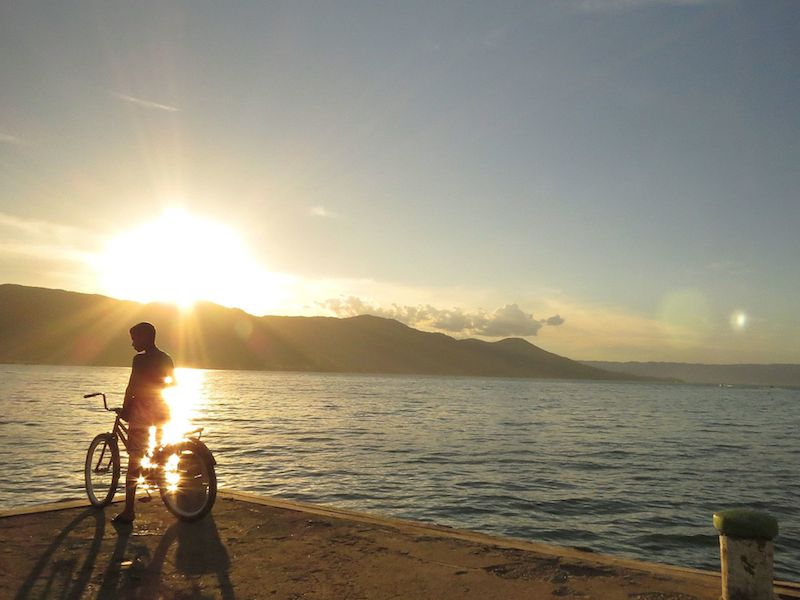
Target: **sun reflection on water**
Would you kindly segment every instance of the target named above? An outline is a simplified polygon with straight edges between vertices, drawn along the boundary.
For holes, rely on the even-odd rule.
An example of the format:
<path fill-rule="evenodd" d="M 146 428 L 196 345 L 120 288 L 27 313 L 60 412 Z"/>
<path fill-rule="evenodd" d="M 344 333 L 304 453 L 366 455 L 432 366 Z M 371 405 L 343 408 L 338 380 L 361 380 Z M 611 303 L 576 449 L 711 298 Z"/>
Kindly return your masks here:
<path fill-rule="evenodd" d="M 164 426 L 161 444 L 175 443 L 181 440 L 186 433 L 192 429 L 192 422 L 203 402 L 203 391 L 205 374 L 203 370 L 188 368 L 177 368 L 175 372 L 175 385 L 163 389 L 163 396 L 170 409 L 171 420 Z"/>
<path fill-rule="evenodd" d="M 178 468 L 179 457 L 175 454 L 170 455 L 164 463 L 159 465 L 159 461 L 154 461 L 157 448 L 180 442 L 188 432 L 192 431 L 192 422 L 203 400 L 203 392 L 204 374 L 202 370 L 187 368 L 177 368 L 175 372 L 175 379 L 169 378 L 168 384 L 173 384 L 163 390 L 162 394 L 170 410 L 170 420 L 161 430 L 159 440 L 157 427 L 153 426 L 149 428 L 148 448 L 140 463 L 144 469 L 151 469 L 159 466 L 163 467 L 165 473 L 164 477 L 168 492 L 173 492 L 177 489 L 180 479 Z M 145 477 L 139 476 L 138 485 L 146 485 Z"/>

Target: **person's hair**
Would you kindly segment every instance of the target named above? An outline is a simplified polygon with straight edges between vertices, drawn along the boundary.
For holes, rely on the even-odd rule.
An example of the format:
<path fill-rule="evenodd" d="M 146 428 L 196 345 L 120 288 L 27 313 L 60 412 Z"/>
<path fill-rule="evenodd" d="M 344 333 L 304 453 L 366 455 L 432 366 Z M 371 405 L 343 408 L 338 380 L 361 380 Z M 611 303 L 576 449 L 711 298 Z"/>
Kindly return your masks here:
<path fill-rule="evenodd" d="M 143 337 L 153 343 L 155 342 L 156 332 L 155 326 L 148 322 L 141 322 L 130 328 L 130 335 L 139 335 Z"/>

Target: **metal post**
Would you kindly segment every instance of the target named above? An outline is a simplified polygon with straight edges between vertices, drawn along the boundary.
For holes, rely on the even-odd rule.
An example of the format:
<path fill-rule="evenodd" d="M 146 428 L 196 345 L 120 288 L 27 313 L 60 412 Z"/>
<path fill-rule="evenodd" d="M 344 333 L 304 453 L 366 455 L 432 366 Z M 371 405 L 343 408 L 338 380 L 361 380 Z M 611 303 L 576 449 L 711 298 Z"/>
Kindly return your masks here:
<path fill-rule="evenodd" d="M 747 509 L 730 509 L 713 513 L 713 526 L 719 531 L 722 585 L 722 600 L 773 600 L 773 568 L 774 546 L 772 540 L 778 533 L 778 523 L 775 518 L 765 513 Z"/>

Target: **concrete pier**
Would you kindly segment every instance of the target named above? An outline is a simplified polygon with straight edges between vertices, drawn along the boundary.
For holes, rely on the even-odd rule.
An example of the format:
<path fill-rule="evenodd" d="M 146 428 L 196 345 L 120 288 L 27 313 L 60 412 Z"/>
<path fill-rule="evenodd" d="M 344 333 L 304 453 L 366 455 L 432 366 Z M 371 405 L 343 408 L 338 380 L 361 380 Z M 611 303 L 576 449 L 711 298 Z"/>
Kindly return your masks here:
<path fill-rule="evenodd" d="M 719 511 L 713 515 L 713 523 L 720 535 L 720 552 L 722 595 L 721 600 L 773 600 L 774 548 L 773 540 L 778 533 L 778 521 L 773 517 L 763 512 L 747 509 L 737 508 Z"/>
<path fill-rule="evenodd" d="M 119 505 L 96 511 L 84 500 L 0 513 L 0 598 L 222 598 L 331 599 L 455 599 L 506 600 L 548 598 L 602 598 L 625 600 L 719 600 L 720 573 L 664 566 L 570 549 L 503 538 L 326 507 L 222 491 L 210 516 L 195 524 L 177 523 L 158 499 L 138 503 L 137 519 L 132 527 L 115 528 L 110 522 Z M 788 584 L 776 586 L 775 595 L 782 600 L 800 597 L 800 586 Z"/>

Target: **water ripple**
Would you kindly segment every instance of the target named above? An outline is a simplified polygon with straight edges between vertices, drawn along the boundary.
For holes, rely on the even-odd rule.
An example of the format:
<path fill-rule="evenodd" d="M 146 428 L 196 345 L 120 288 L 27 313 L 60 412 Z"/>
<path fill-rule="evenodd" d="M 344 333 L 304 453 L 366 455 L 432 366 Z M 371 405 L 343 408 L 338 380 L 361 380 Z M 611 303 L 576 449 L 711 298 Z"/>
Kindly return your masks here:
<path fill-rule="evenodd" d="M 403 377 L 206 371 L 198 425 L 206 427 L 203 436 L 216 455 L 221 486 L 486 532 L 713 570 L 718 568 L 717 540 L 710 515 L 720 508 L 743 505 L 768 511 L 779 519 L 781 532 L 776 541 L 776 575 L 797 580 L 800 568 L 800 447 L 795 438 L 800 427 L 800 390 L 431 377 Z M 124 390 L 128 369 L 0 365 L 0 464 L 0 509 L 82 495 L 82 464 L 88 441 L 112 425 L 100 405 L 81 398 L 83 392 Z"/>

